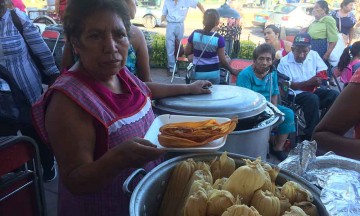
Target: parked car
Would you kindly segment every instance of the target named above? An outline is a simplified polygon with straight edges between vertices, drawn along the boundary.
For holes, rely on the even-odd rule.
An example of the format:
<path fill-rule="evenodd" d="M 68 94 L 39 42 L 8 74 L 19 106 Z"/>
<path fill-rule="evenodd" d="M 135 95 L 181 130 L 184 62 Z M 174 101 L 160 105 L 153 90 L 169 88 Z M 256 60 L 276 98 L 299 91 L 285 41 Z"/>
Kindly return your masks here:
<path fill-rule="evenodd" d="M 272 10 L 263 10 L 263 11 L 255 13 L 254 14 L 254 20 L 253 18 L 252 24 L 255 26 L 259 26 L 263 28 L 264 30 L 266 22 L 268 21 L 272 12 Z"/>
<path fill-rule="evenodd" d="M 141 24 L 145 26 L 147 28 L 154 28 L 161 25 L 161 20 L 162 10 L 164 2 L 164 0 L 137 0 L 137 9 L 136 13 L 135 18 L 132 22 L 136 24 Z"/>
<path fill-rule="evenodd" d="M 285 27 L 285 29 L 296 29 L 301 30 L 299 29 L 307 27 L 314 21 L 314 17 L 312 16 L 312 12 L 314 5 L 315 4 L 309 3 L 292 3 L 290 4 L 286 4 L 278 5 L 274 7 L 273 13 L 271 13 L 265 25 L 275 24 L 277 26 L 281 27 Z"/>

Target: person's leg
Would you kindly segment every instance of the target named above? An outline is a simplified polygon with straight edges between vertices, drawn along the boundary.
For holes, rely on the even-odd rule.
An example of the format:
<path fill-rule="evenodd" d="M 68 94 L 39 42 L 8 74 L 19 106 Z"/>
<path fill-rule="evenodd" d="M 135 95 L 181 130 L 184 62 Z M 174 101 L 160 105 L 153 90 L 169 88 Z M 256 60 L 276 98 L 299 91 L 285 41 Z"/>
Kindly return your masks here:
<path fill-rule="evenodd" d="M 340 93 L 334 90 L 323 89 L 319 88 L 313 93 L 319 96 L 320 104 L 319 108 L 321 109 L 325 109 L 326 112 L 331 106 L 334 102 L 339 94 Z M 326 113 L 322 113 L 323 116 Z"/>
<path fill-rule="evenodd" d="M 320 119 L 319 112 L 319 107 L 320 109 L 319 103 L 319 99 L 317 95 L 309 92 L 303 92 L 299 94 L 298 94 L 295 99 L 295 103 L 301 106 L 302 111 L 303 111 L 306 123 L 306 127 L 304 130 L 305 135 L 305 139 L 310 139 L 313 131 L 315 127 L 318 123 Z"/>
<path fill-rule="evenodd" d="M 168 64 L 168 69 L 169 69 L 171 73 L 173 68 L 174 68 L 175 60 L 174 51 L 175 53 L 175 35 L 176 27 L 177 27 L 175 23 L 168 23 L 166 29 L 166 48 Z"/>
<path fill-rule="evenodd" d="M 53 180 L 56 176 L 56 174 L 54 164 L 54 156 L 53 154 L 46 144 L 43 143 L 43 142 L 32 125 L 27 125 L 25 126 L 21 126 L 20 130 L 22 134 L 23 135 L 28 136 L 35 140 L 37 144 L 39 149 L 40 161 L 43 168 L 43 177 L 44 181 L 49 181 Z"/>
<path fill-rule="evenodd" d="M 282 151 L 285 143 L 287 139 L 289 133 L 291 133 L 295 132 L 294 112 L 289 108 L 279 105 L 278 104 L 278 108 L 283 114 L 284 112 L 284 120 L 278 127 L 278 134 L 275 139 L 274 148 L 275 151 Z"/>

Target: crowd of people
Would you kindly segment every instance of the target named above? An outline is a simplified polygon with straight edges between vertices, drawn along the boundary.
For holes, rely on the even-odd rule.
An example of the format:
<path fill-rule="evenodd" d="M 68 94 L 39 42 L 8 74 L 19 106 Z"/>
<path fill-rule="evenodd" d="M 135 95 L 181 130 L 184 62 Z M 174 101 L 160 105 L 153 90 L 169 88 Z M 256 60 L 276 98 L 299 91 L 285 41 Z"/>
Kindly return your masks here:
<path fill-rule="evenodd" d="M 196 66 L 194 82 L 190 84 L 163 84 L 152 82 L 147 47 L 143 33 L 129 21 L 136 16 L 136 0 L 78 0 L 73 1 L 57 1 L 57 9 L 61 15 L 66 36 L 61 73 L 55 64 L 52 54 L 36 28 L 26 15 L 7 1 L 0 1 L 0 70 L 9 76 L 0 77 L 0 92 L 12 92 L 17 88 L 21 89 L 33 111 L 25 114 L 32 122 L 11 121 L 0 121 L 0 136 L 16 135 L 18 131 L 35 139 L 39 146 L 45 181 L 50 181 L 55 177 L 54 160 L 55 155 L 60 175 L 58 215 L 128 215 L 129 198 L 124 195 L 121 188 L 123 182 L 135 168 L 142 167 L 149 170 L 162 162 L 164 152 L 143 138 L 155 118 L 150 100 L 172 96 L 188 94 L 211 94 L 209 87 L 213 84 L 219 84 L 221 66 L 237 77 L 236 85 L 258 92 L 285 114 L 284 122 L 278 126 L 274 137 L 270 139 L 272 153 L 280 160 L 286 159 L 284 147 L 289 134 L 296 131 L 294 110 L 280 104 L 278 81 L 278 72 L 286 76 L 295 94 L 289 96 L 301 107 L 306 123 L 303 139 L 315 139 L 321 149 L 334 151 L 340 155 L 360 159 L 360 153 L 357 149 L 360 136 L 360 114 L 357 110 L 360 104 L 356 98 L 360 91 L 360 42 L 355 39 L 356 19 L 350 13 L 355 3 L 351 0 L 344 0 L 339 10 L 330 14 L 326 1 L 316 1 L 313 13 L 315 21 L 295 37 L 293 42 L 280 39 L 280 29 L 272 24 L 264 29 L 265 43 L 256 47 L 253 53 L 253 64 L 241 71 L 231 68 L 225 52 L 225 39 L 216 32 L 221 19 L 217 9 L 205 9 L 197 0 L 165 0 L 162 19 L 167 20 L 166 41 L 168 68 L 170 72 L 175 65 L 174 48 L 175 40 L 184 37 L 184 21 L 189 7 L 197 7 L 204 13 L 203 28 L 194 31 L 190 36 L 184 54 L 193 55 L 193 62 Z M 338 33 L 342 33 L 346 46 L 339 60 L 338 67 L 332 68 L 328 59 L 338 40 Z M 328 80 L 339 78 L 346 86 L 341 94 L 324 84 Z M 43 74 L 53 79 L 44 94 L 41 78 Z M 5 104 L 11 106 L 6 111 L 18 106 L 15 100 L 1 103 L 1 112 Z M 355 125 L 355 138 L 345 138 L 344 134 Z M 41 67 L 34 61 L 35 57 L 40 60 Z M 18 21 L 22 26 L 22 30 L 17 27 Z M 9 113 L 13 117 L 17 112 Z"/>

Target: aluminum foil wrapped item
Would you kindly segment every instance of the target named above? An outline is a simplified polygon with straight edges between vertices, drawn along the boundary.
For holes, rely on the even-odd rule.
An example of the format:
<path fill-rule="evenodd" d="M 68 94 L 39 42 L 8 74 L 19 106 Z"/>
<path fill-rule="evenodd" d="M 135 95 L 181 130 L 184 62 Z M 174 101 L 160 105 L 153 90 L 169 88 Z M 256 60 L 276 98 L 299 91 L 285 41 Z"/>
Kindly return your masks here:
<path fill-rule="evenodd" d="M 317 157 L 307 168 L 307 170 L 304 176 L 307 180 L 316 185 L 322 187 L 321 196 L 320 198 L 330 215 L 335 216 L 356 216 L 360 215 L 360 161 L 354 160 L 336 155 L 331 152 L 323 156 Z"/>
<path fill-rule="evenodd" d="M 316 153 L 317 145 L 315 141 L 310 142 L 310 141 L 305 140 L 304 142 L 298 143 L 296 147 L 290 151 L 288 157 L 278 165 L 281 169 L 285 169 L 292 172 L 298 174 L 296 175 L 304 176 L 305 172 L 306 171 L 309 164 L 311 162 L 316 159 Z"/>

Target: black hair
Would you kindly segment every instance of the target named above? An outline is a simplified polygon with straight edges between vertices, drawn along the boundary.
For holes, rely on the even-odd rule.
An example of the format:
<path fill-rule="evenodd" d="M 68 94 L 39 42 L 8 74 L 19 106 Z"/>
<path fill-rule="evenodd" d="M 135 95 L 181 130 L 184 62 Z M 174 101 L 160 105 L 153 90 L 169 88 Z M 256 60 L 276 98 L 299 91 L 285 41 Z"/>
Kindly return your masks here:
<path fill-rule="evenodd" d="M 279 34 L 278 38 L 279 36 L 280 38 L 280 29 L 274 25 L 272 24 L 267 26 L 266 25 L 265 29 L 269 28 L 273 29 L 272 30 L 275 34 Z"/>
<path fill-rule="evenodd" d="M 326 1 L 322 0 L 321 1 L 317 1 L 316 4 L 318 4 L 325 12 L 327 15 L 329 13 L 329 9 L 328 4 Z"/>
<path fill-rule="evenodd" d="M 341 8 L 345 7 L 349 4 L 351 3 L 355 3 L 355 0 L 343 0 L 341 4 L 340 5 Z"/>
<path fill-rule="evenodd" d="M 273 46 L 269 44 L 265 43 L 262 44 L 256 47 L 254 51 L 253 52 L 253 58 L 254 62 L 261 54 L 267 53 L 270 53 L 272 57 L 272 60 L 276 59 L 275 58 L 275 50 Z"/>
<path fill-rule="evenodd" d="M 123 22 L 127 32 L 129 32 L 131 24 L 130 19 L 129 11 L 127 5 L 124 1 L 116 0 L 72 0 L 74 1 L 69 1 L 65 12 L 63 25 L 66 36 L 69 40 L 72 38 L 78 38 L 80 37 L 84 27 L 84 21 L 89 17 L 99 11 L 106 11 L 113 12 L 121 18 Z"/>
<path fill-rule="evenodd" d="M 203 20 L 204 30 L 205 32 L 209 32 L 216 26 L 218 21 L 219 21 L 220 17 L 220 16 L 217 10 L 215 9 L 207 9 L 204 14 Z"/>
<path fill-rule="evenodd" d="M 6 2 L 4 0 L 0 0 L 0 16 L 6 9 Z"/>
<path fill-rule="evenodd" d="M 352 45 L 345 48 L 341 56 L 340 57 L 339 61 L 338 66 L 339 71 L 341 71 L 346 68 L 349 64 L 352 58 L 360 54 L 360 41 L 357 41 Z"/>

